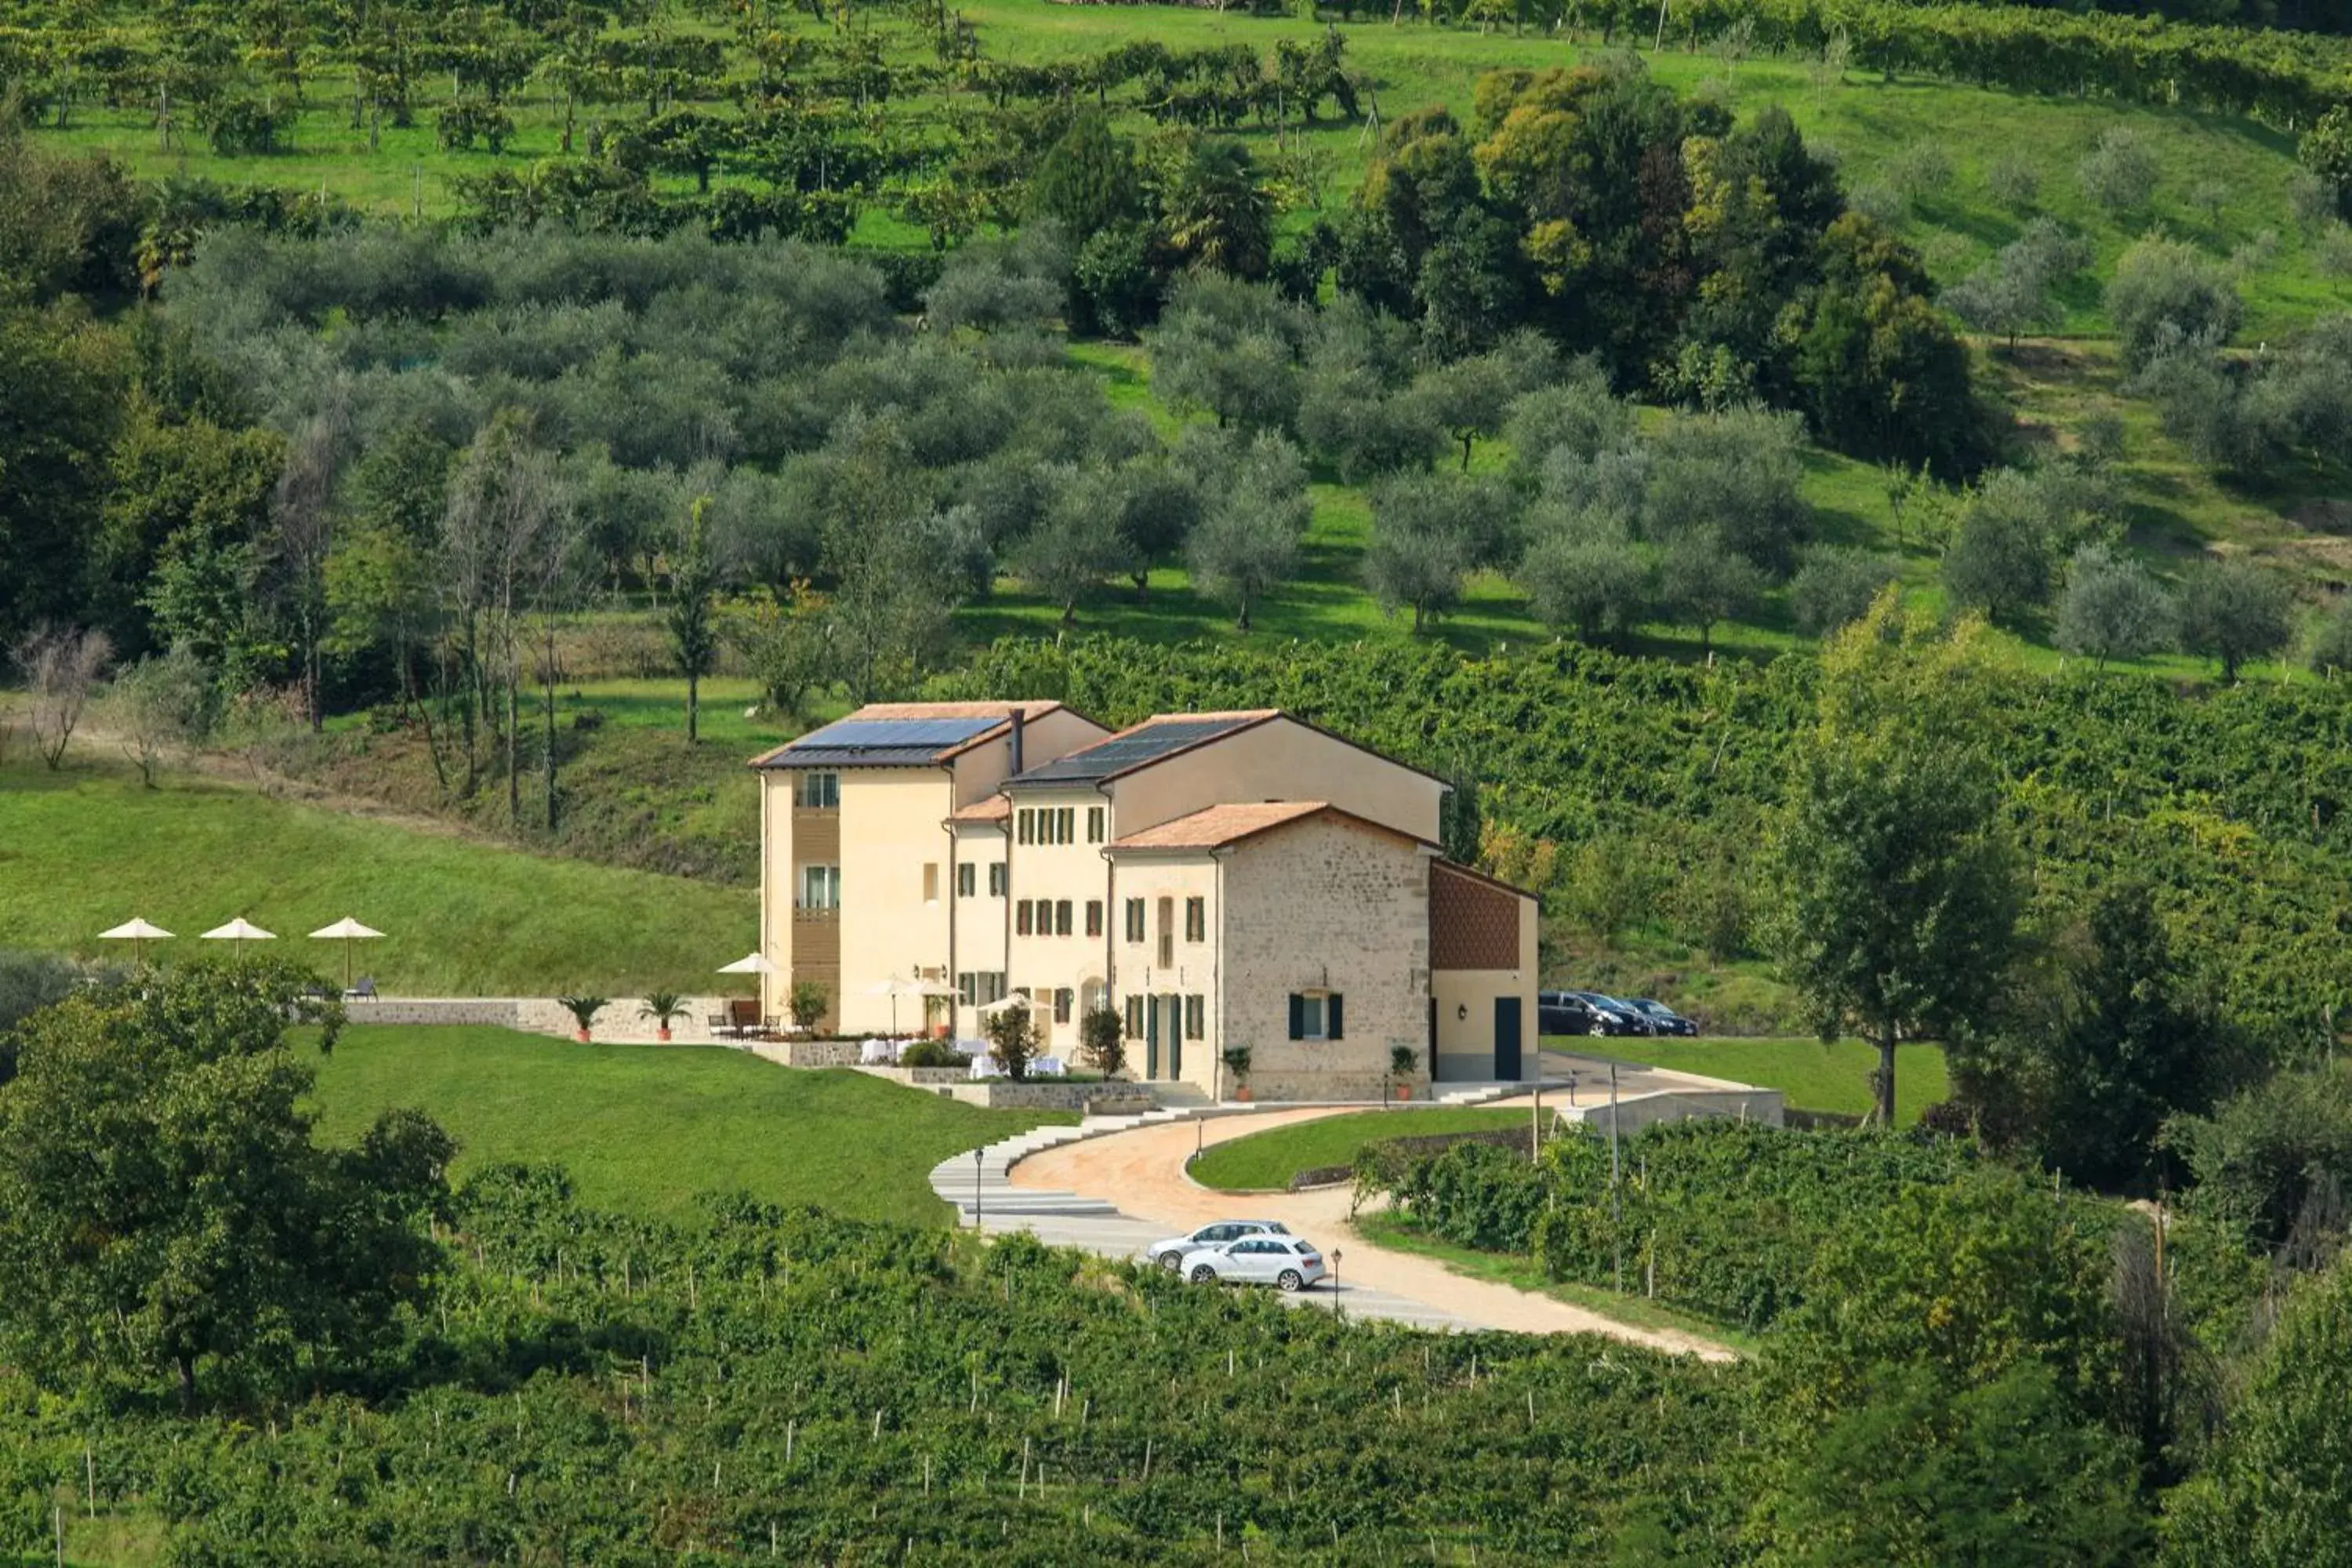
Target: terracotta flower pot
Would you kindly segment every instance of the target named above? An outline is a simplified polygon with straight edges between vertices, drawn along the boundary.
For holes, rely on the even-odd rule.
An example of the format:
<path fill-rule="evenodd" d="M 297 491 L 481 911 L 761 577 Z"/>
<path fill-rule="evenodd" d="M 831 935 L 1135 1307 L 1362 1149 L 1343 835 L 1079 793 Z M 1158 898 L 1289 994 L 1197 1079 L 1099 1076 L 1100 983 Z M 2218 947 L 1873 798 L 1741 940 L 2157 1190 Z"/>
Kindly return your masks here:
<path fill-rule="evenodd" d="M 1395 1099 L 1401 1101 L 1410 1100 L 1412 1097 L 1412 1085 L 1401 1083 L 1395 1086 Z"/>
<path fill-rule="evenodd" d="M 672 1031 L 668 1026 L 664 1026 L 657 1028 L 657 1041 L 661 1043 L 669 1043 L 672 1038 Z"/>
<path fill-rule="evenodd" d="M 583 1027 L 576 1030 L 576 1039 L 581 1043 L 589 1043 L 591 1039 L 591 1034 L 589 1029 Z"/>
<path fill-rule="evenodd" d="M 1234 1100 L 1241 1103 L 1249 1103 L 1253 1101 L 1253 1091 L 1245 1085 L 1236 1087 L 1234 1092 Z"/>

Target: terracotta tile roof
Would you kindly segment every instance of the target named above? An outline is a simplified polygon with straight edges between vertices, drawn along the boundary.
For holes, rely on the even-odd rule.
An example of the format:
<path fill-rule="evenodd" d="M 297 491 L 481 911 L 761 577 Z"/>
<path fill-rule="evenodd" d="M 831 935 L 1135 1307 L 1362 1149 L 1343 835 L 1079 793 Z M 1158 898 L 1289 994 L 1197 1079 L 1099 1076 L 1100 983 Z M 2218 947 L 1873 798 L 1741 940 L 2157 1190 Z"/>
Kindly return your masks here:
<path fill-rule="evenodd" d="M 952 813 L 950 820 L 961 823 L 982 823 L 1002 822 L 1009 818 L 1012 808 L 1010 799 L 1001 795 L 992 795 Z"/>
<path fill-rule="evenodd" d="M 1215 847 L 1332 809 L 1327 801 L 1304 801 L 1217 805 L 1211 806 L 1113 841 L 1111 849 L 1203 849 Z"/>

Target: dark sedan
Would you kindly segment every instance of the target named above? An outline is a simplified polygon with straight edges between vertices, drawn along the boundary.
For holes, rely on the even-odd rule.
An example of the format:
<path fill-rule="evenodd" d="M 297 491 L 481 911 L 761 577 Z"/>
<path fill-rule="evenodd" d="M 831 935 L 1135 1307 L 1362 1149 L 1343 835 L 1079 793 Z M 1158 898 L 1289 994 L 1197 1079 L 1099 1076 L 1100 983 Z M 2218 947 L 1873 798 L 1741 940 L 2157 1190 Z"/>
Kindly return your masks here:
<path fill-rule="evenodd" d="M 1655 1034 L 1695 1037 L 1699 1032 L 1698 1026 L 1692 1020 L 1675 1012 L 1654 999 L 1633 998 L 1627 1005 L 1633 1010 L 1639 1013 L 1650 1022 Z"/>

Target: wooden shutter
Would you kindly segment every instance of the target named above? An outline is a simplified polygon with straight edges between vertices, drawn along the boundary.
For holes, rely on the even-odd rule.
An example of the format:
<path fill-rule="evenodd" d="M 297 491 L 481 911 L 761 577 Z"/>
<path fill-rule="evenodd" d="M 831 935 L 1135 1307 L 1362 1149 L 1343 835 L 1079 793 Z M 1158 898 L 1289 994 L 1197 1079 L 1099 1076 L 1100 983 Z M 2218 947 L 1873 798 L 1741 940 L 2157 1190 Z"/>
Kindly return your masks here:
<path fill-rule="evenodd" d="M 1325 1000 L 1326 1016 L 1326 1038 L 1338 1041 L 1343 1037 L 1342 1018 L 1342 997 L 1339 993 L 1328 994 Z"/>
<path fill-rule="evenodd" d="M 1303 1039 L 1305 1035 L 1304 1006 L 1304 997 L 1297 994 L 1291 994 L 1288 998 L 1288 1038 L 1295 1040 Z"/>

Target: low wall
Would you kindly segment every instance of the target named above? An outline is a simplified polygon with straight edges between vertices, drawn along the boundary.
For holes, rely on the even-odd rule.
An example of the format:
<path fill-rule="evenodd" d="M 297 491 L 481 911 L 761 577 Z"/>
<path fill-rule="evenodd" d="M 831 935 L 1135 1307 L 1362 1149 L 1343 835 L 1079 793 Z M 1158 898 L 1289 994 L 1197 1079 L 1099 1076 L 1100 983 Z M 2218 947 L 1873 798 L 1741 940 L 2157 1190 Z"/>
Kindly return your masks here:
<path fill-rule="evenodd" d="M 1714 1117 L 1759 1121 L 1777 1128 L 1785 1124 L 1783 1094 L 1776 1089 L 1742 1089 L 1664 1091 L 1622 1098 L 1615 1108 L 1619 1131 L 1629 1131 L 1649 1125 L 1699 1117 Z M 1559 1110 L 1559 1115 L 1604 1132 L 1611 1127 L 1612 1107 L 1604 1102 Z"/>
<path fill-rule="evenodd" d="M 969 1067 L 907 1067 L 858 1065 L 856 1070 L 906 1086 L 929 1089 L 971 1082 Z"/>
<path fill-rule="evenodd" d="M 359 1025 L 491 1026 L 570 1038 L 578 1032 L 572 1016 L 554 998 L 496 997 L 386 997 L 346 1002 L 348 1021 Z M 658 1041 L 656 1023 L 643 1016 L 641 998 L 615 998 L 604 1005 L 590 1035 L 598 1043 L 655 1044 Z M 712 1034 L 708 1026 L 709 1016 L 726 1013 L 727 997 L 693 997 L 682 1001 L 687 1012 L 672 1023 L 672 1044 L 737 1045 L 743 1042 Z M 848 1060 L 856 1061 L 856 1046 L 851 1045 Z"/>
<path fill-rule="evenodd" d="M 1254 1103 L 1271 1103 L 1286 1101 L 1331 1102 L 1362 1101 L 1375 1103 L 1393 1099 L 1396 1081 L 1377 1073 L 1276 1074 L 1254 1071 L 1247 1081 Z M 1413 1103 L 1433 1099 L 1433 1089 L 1426 1079 L 1407 1080 Z"/>

